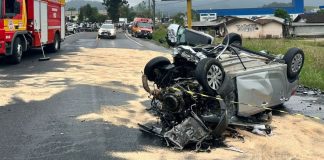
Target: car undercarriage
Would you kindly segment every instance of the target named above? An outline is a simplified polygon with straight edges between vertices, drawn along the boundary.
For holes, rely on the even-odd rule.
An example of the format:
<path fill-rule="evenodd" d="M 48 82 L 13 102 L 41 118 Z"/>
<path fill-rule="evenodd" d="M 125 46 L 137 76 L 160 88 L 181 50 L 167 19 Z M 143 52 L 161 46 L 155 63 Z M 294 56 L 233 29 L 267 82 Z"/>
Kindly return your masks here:
<path fill-rule="evenodd" d="M 142 77 L 143 87 L 152 97 L 150 110 L 160 119 L 158 126 L 149 127 L 145 125 L 140 124 L 141 130 L 161 137 L 177 149 L 182 150 L 189 144 L 194 144 L 199 145 L 206 140 L 211 140 L 220 139 L 229 125 L 243 126 L 244 119 L 248 119 L 251 123 L 244 126 L 254 126 L 260 124 L 265 124 L 271 121 L 271 108 L 281 104 L 288 100 L 297 88 L 299 74 L 304 62 L 304 55 L 303 51 L 297 48 L 292 48 L 283 56 L 277 56 L 262 52 L 252 51 L 242 47 L 242 38 L 235 33 L 231 33 L 226 36 L 221 44 L 215 45 L 212 44 L 213 39 L 209 36 L 189 29 L 184 29 L 179 26 L 170 25 L 167 39 L 170 46 L 176 46 L 172 54 L 173 58 L 173 62 L 164 57 L 158 57 L 154 58 L 147 63 L 144 69 L 144 73 Z M 151 81 L 154 85 L 154 90 L 149 87 Z"/>

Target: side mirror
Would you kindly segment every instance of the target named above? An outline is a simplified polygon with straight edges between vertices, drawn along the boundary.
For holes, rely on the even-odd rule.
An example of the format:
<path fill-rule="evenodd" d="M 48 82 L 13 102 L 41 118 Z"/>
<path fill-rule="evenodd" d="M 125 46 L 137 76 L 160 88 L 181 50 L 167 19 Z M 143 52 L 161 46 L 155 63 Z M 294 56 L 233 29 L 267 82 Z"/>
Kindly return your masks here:
<path fill-rule="evenodd" d="M 20 9 L 21 7 L 21 6 L 19 2 L 15 1 L 14 4 L 14 13 L 16 14 L 20 14 L 20 10 L 22 9 Z"/>

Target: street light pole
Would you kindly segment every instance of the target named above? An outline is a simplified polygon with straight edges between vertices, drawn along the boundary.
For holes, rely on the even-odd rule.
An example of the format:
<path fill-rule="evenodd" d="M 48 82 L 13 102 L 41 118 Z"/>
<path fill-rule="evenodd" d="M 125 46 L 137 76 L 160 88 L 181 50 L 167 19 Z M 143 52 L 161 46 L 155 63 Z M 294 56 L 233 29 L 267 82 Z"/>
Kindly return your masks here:
<path fill-rule="evenodd" d="M 151 4 L 151 0 L 148 0 L 148 4 L 149 14 L 149 18 L 151 18 L 151 6 L 152 8 Z"/>
<path fill-rule="evenodd" d="M 153 29 L 155 29 L 155 0 L 151 0 L 153 1 Z"/>
<path fill-rule="evenodd" d="M 187 18 L 188 28 L 190 28 L 191 30 L 192 26 L 192 0 L 187 0 Z"/>

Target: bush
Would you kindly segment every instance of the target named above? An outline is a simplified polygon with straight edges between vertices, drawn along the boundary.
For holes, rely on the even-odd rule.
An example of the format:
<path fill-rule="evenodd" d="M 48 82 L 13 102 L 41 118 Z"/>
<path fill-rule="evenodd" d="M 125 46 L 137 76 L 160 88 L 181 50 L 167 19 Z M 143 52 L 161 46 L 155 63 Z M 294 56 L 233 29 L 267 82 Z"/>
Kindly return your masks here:
<path fill-rule="evenodd" d="M 161 44 L 165 47 L 168 47 L 168 43 L 167 45 L 166 40 L 165 38 L 167 34 L 167 27 L 163 25 L 159 25 L 161 26 L 158 26 L 156 30 L 154 30 L 153 35 L 153 40 Z"/>

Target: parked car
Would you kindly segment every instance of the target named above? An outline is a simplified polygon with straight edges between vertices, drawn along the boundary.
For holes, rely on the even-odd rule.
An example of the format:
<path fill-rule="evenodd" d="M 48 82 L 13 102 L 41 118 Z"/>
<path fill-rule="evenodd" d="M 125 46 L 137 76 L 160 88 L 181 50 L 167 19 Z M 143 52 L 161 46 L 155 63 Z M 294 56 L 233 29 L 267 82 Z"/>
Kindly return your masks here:
<path fill-rule="evenodd" d="M 67 25 L 67 30 L 69 33 L 73 33 L 74 34 L 78 32 L 79 32 L 79 25 L 78 25 L 74 23 L 71 23 Z"/>
<path fill-rule="evenodd" d="M 159 126 L 149 127 L 140 125 L 142 131 L 148 132 L 162 137 L 172 144 L 175 148 L 182 149 L 189 143 L 197 143 L 197 145 L 206 139 L 219 138 L 226 129 L 229 124 L 236 124 L 241 119 L 258 120 L 271 121 L 271 110 L 268 109 L 284 103 L 294 94 L 298 86 L 299 77 L 304 61 L 304 52 L 300 49 L 296 48 L 292 48 L 287 51 L 285 55 L 273 55 L 261 52 L 253 51 L 242 47 L 242 39 L 240 35 L 233 33 L 228 34 L 223 40 L 221 44 L 213 45 L 213 39 L 211 36 L 173 24 L 168 27 L 168 35 L 167 41 L 170 45 L 176 47 L 172 53 L 173 57 L 173 62 L 164 57 L 158 57 L 154 58 L 147 63 L 144 69 L 144 73 L 142 80 L 144 89 L 153 96 L 151 110 L 155 111 L 161 122 Z M 157 87 L 153 91 L 148 85 L 148 81 L 154 82 Z"/>
<path fill-rule="evenodd" d="M 114 38 L 115 40 L 116 36 L 116 29 L 114 25 L 115 24 L 106 24 L 106 23 L 102 25 L 98 31 L 98 38 Z"/>

